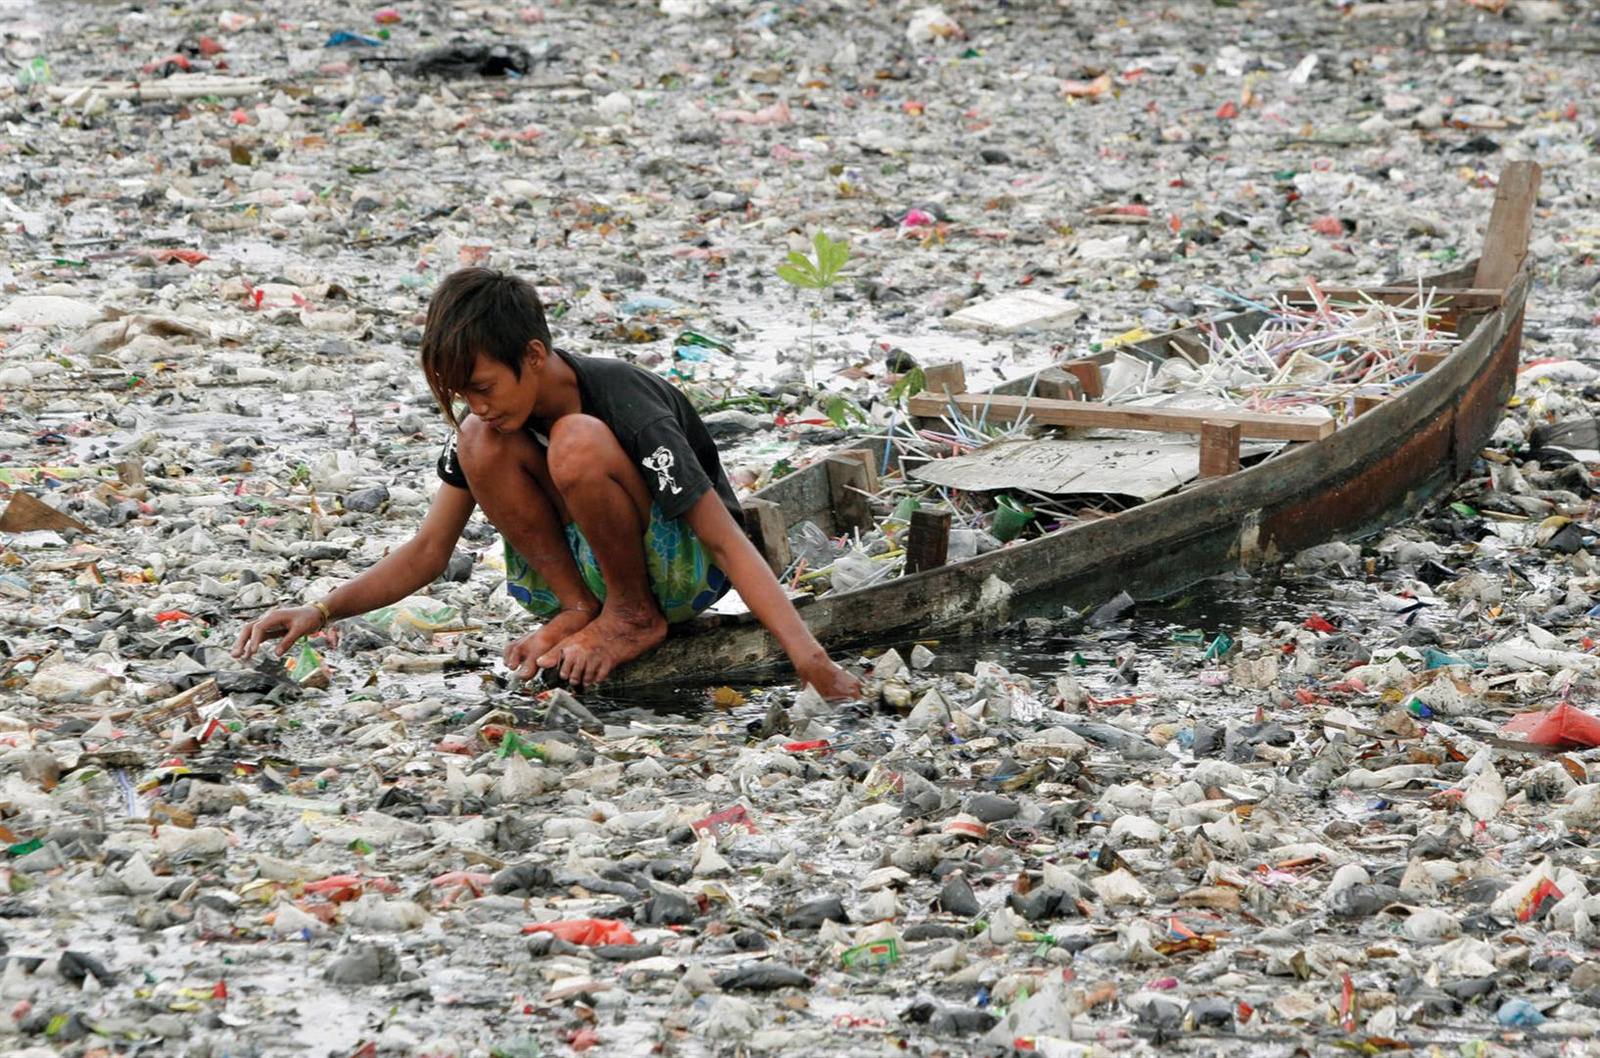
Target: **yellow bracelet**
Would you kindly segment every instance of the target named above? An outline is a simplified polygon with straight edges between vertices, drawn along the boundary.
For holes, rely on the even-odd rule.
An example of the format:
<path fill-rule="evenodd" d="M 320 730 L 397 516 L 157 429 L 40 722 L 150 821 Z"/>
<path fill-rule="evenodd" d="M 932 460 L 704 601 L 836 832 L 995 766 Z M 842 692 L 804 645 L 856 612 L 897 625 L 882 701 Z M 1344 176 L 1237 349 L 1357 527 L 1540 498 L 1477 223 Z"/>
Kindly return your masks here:
<path fill-rule="evenodd" d="M 323 619 L 321 627 L 325 627 L 331 622 L 332 618 L 330 609 L 324 601 L 313 601 L 310 605 L 321 613 Z"/>

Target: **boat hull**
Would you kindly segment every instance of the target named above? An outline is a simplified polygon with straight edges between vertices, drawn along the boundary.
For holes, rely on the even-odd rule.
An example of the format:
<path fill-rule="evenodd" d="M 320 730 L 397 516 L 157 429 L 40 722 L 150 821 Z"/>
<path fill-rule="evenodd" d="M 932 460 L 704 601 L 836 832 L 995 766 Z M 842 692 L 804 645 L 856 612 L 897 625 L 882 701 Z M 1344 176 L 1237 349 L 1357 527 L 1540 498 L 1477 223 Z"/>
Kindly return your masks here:
<path fill-rule="evenodd" d="M 1501 308 L 1470 320 L 1464 340 L 1440 365 L 1393 397 L 1323 440 L 1292 447 L 1274 458 L 1118 514 L 1004 548 L 972 560 L 887 581 L 861 591 L 820 599 L 800 611 L 815 635 L 830 649 L 903 638 L 940 636 L 991 628 L 1023 616 L 1054 615 L 1102 602 L 1123 590 L 1142 600 L 1163 597 L 1228 571 L 1276 563 L 1305 548 L 1336 539 L 1360 539 L 1417 510 L 1470 472 L 1500 418 L 1514 387 L 1529 274 L 1525 269 L 1507 290 Z M 747 617 L 679 626 L 662 646 L 612 675 L 608 688 L 690 680 L 721 681 L 782 662 L 782 651 L 760 625 Z M 773 499 L 798 495 L 796 483 L 777 483 Z"/>

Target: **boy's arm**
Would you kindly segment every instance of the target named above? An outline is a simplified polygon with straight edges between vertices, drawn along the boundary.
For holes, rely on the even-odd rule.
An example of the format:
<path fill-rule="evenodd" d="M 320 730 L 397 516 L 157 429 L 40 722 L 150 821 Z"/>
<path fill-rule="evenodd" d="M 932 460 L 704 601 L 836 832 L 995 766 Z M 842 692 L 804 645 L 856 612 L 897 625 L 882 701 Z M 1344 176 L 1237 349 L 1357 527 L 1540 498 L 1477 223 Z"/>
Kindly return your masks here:
<path fill-rule="evenodd" d="M 417 533 L 363 573 L 337 588 L 320 602 L 327 610 L 326 616 L 318 606 L 277 607 L 243 627 L 232 651 L 234 657 L 248 658 L 275 632 L 281 632 L 281 639 L 273 654 L 281 658 L 300 637 L 312 633 L 333 620 L 364 613 L 404 598 L 432 582 L 446 569 L 455 545 L 475 506 L 471 491 L 442 483 Z"/>
<path fill-rule="evenodd" d="M 808 684 L 829 700 L 861 697 L 861 682 L 832 661 L 800 617 L 760 553 L 745 535 L 714 490 L 707 490 L 684 515 L 688 523 L 751 610 L 784 649 L 804 684 Z"/>

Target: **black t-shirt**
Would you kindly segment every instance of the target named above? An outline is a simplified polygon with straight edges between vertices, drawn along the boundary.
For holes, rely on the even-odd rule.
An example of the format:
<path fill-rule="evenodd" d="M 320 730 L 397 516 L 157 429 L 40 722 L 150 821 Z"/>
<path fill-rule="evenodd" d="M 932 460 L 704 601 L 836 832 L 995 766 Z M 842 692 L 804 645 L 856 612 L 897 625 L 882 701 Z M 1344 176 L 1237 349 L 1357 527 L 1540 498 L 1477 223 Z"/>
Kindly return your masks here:
<path fill-rule="evenodd" d="M 612 430 L 628 457 L 638 466 L 651 497 L 668 520 L 680 517 L 708 491 L 713 488 L 738 525 L 743 526 L 742 510 L 720 461 L 715 443 L 688 399 L 668 381 L 625 361 L 604 357 L 591 357 L 555 350 L 576 374 L 582 412 L 599 419 Z M 456 435 L 452 431 L 437 461 L 438 476 L 449 485 L 470 488 L 456 456 Z"/>

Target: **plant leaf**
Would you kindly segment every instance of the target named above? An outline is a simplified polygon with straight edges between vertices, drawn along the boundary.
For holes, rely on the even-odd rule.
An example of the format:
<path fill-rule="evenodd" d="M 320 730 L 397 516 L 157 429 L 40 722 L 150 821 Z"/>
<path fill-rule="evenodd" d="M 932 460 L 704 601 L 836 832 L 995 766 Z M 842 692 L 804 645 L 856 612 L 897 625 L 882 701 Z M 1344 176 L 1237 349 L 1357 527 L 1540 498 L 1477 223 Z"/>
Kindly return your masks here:
<path fill-rule="evenodd" d="M 904 374 L 893 384 L 888 393 L 889 399 L 896 400 L 915 395 L 927 389 L 925 375 L 922 368 L 918 367 L 912 369 Z"/>
<path fill-rule="evenodd" d="M 848 261 L 850 255 L 849 244 L 845 239 L 830 243 L 827 265 L 829 271 L 836 274 L 842 271 Z"/>
<path fill-rule="evenodd" d="M 787 257 L 788 261 L 796 268 L 813 274 L 817 272 L 816 267 L 810 259 L 796 251 L 790 251 Z"/>
<path fill-rule="evenodd" d="M 820 281 L 790 265 L 779 265 L 776 270 L 778 276 L 785 281 L 796 287 L 815 289 L 821 289 Z"/>
<path fill-rule="evenodd" d="M 786 265 L 778 266 L 777 275 L 795 287 L 807 289 L 820 289 L 820 282 L 812 276 Z"/>
<path fill-rule="evenodd" d="M 814 240 L 819 268 L 825 284 L 830 284 L 837 278 L 837 274 L 844 262 L 844 258 L 848 256 L 847 244 L 832 242 L 823 231 L 818 231 Z M 844 256 L 840 257 L 842 249 Z"/>

